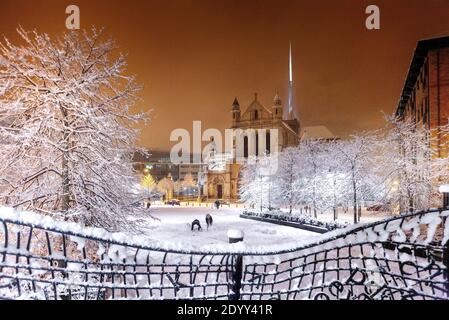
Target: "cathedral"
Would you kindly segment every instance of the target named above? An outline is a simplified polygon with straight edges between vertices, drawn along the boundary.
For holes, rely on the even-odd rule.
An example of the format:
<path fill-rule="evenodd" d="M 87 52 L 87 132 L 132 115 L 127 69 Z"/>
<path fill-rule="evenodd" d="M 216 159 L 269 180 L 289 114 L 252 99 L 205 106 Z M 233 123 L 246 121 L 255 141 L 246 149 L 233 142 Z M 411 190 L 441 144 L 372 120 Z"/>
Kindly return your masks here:
<path fill-rule="evenodd" d="M 233 157 L 232 161 L 227 161 L 223 166 L 208 166 L 207 177 L 204 189 L 204 195 L 209 199 L 218 199 L 235 200 L 239 198 L 239 183 L 241 163 L 235 161 L 237 157 L 247 158 L 251 155 L 258 156 L 264 154 L 268 154 L 275 149 L 280 151 L 286 147 L 298 145 L 299 141 L 300 123 L 296 118 L 283 119 L 283 109 L 282 102 L 278 94 L 274 97 L 273 103 L 270 109 L 266 108 L 258 99 L 257 94 L 255 94 L 254 101 L 242 112 L 238 99 L 236 98 L 232 106 L 232 129 L 243 132 L 243 134 L 237 134 L 234 138 Z M 239 152 L 237 145 L 243 146 L 242 151 Z M 271 135 L 274 129 L 276 133 L 276 137 Z M 249 132 L 253 132 L 253 137 L 250 136 Z M 236 141 L 241 138 L 243 141 Z"/>
<path fill-rule="evenodd" d="M 239 199 L 239 187 L 240 171 L 242 162 L 237 160 L 243 159 L 243 163 L 249 156 L 259 156 L 265 154 L 269 154 L 276 151 L 282 151 L 285 147 L 297 146 L 300 140 L 300 123 L 295 114 L 295 109 L 293 105 L 293 67 L 291 49 L 290 44 L 289 59 L 288 103 L 285 109 L 278 93 L 277 92 L 270 107 L 266 107 L 259 101 L 257 93 L 254 96 L 254 100 L 242 111 L 240 104 L 236 97 L 231 107 L 232 119 L 232 124 L 231 129 L 238 133 L 234 135 L 232 154 L 228 157 L 220 155 L 214 157 L 222 160 L 222 165 L 217 165 L 213 161 L 209 161 L 203 188 L 203 194 L 208 199 L 216 199 L 235 200 Z"/>

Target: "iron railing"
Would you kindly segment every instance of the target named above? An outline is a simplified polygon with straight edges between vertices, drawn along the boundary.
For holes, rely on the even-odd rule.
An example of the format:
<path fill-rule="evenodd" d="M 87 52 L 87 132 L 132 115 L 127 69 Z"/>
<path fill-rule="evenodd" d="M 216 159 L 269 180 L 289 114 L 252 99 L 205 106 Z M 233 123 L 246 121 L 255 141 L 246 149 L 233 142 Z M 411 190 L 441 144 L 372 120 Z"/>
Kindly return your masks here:
<path fill-rule="evenodd" d="M 9 216 L 0 218 L 0 299 L 208 299 L 237 300 L 296 299 L 399 299 L 422 300 L 449 299 L 448 260 L 449 212 L 436 210 L 427 212 L 405 215 L 367 225 L 357 226 L 327 234 L 313 243 L 286 249 L 280 246 L 278 250 L 257 250 L 240 246 L 208 252 L 178 249 L 139 243 L 112 235 L 107 237 L 79 229 L 56 227 L 51 223 L 32 222 Z"/>

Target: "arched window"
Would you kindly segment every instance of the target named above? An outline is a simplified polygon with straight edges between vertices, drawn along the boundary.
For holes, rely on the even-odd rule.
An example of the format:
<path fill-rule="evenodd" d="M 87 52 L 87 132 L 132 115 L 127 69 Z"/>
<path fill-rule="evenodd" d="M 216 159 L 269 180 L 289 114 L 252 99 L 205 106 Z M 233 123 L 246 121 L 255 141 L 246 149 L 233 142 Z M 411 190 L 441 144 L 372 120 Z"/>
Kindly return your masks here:
<path fill-rule="evenodd" d="M 266 152 L 268 156 L 271 152 L 271 136 L 269 131 L 267 131 L 266 134 Z"/>
<path fill-rule="evenodd" d="M 248 138 L 246 135 L 244 138 L 244 158 L 248 158 Z"/>
<path fill-rule="evenodd" d="M 256 156 L 259 156 L 259 133 L 257 130 L 255 134 L 256 136 Z"/>
<path fill-rule="evenodd" d="M 255 110 L 255 120 L 258 120 L 259 116 L 259 114 L 258 110 Z"/>

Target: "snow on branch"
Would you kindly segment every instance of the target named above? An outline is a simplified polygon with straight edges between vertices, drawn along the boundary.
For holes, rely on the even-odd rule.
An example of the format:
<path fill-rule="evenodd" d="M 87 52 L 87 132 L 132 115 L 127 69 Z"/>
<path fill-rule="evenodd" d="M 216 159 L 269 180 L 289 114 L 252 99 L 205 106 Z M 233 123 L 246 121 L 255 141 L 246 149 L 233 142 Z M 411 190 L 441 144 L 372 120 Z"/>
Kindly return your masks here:
<path fill-rule="evenodd" d="M 284 149 L 274 162 L 273 156 L 267 157 L 263 156 L 249 160 L 242 170 L 241 189 L 241 196 L 252 208 L 260 212 L 281 208 L 292 214 L 294 210 L 311 215 L 316 219 L 321 212 L 333 210 L 335 220 L 339 209 L 346 211 L 352 209 L 355 224 L 360 221 L 361 207 L 373 204 L 385 211 L 394 214 L 427 210 L 440 205 L 441 196 L 438 192 L 438 187 L 449 180 L 448 152 L 449 130 L 447 126 L 433 129 L 429 129 L 411 119 L 400 120 L 392 116 L 386 118 L 386 126 L 380 130 L 355 134 L 346 139 L 328 141 L 319 139 L 302 140 L 298 146 Z M 276 171 L 266 169 L 274 164 L 278 164 Z"/>
<path fill-rule="evenodd" d="M 131 114 L 130 109 L 138 99 L 139 87 L 135 84 L 134 77 L 126 75 L 126 59 L 114 52 L 115 46 L 112 40 L 102 40 L 103 34 L 95 29 L 82 33 L 74 31 L 64 34 L 61 38 L 51 39 L 48 35 L 35 32 L 27 32 L 21 28 L 17 31 L 26 45 L 15 45 L 6 40 L 0 44 L 0 175 L 0 204 L 12 206 L 27 210 L 34 210 L 79 221 L 91 226 L 100 226 L 109 230 L 136 229 L 127 216 L 139 213 L 131 204 L 137 199 L 132 190 L 137 181 L 131 165 L 131 157 L 138 132 L 134 124 L 146 119 L 146 114 Z"/>

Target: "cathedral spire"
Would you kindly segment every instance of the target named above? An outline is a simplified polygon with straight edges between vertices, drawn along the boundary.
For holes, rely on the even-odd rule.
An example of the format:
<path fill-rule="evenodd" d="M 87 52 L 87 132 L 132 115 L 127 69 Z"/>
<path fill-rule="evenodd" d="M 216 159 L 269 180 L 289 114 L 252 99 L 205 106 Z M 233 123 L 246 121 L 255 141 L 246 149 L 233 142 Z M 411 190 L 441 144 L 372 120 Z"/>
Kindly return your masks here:
<path fill-rule="evenodd" d="M 293 63 L 292 48 L 292 44 L 290 41 L 289 46 L 289 72 L 288 93 L 288 102 L 284 112 L 284 119 L 287 120 L 291 120 L 295 119 L 295 114 L 293 98 L 293 89 L 294 91 L 293 82 Z"/>
<path fill-rule="evenodd" d="M 292 56 L 292 52 L 291 41 L 289 44 L 289 81 L 292 82 L 293 82 L 293 73 Z"/>

